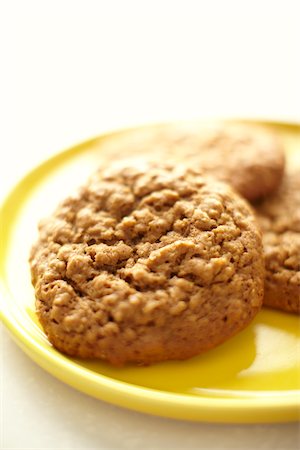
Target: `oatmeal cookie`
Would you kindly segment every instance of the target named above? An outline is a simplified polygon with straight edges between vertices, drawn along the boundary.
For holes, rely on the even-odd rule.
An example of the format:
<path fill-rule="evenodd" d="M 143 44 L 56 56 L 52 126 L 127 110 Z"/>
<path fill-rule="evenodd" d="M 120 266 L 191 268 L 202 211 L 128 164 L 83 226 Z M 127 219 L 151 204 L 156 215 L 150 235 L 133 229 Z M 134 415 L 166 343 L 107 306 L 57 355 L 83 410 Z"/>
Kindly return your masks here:
<path fill-rule="evenodd" d="M 284 173 L 285 159 L 283 147 L 279 139 L 269 128 L 255 125 L 228 122 L 220 123 L 211 123 L 191 122 L 192 123 L 177 124 L 144 128 L 138 129 L 107 141 L 103 147 L 103 154 L 110 160 L 115 159 L 121 164 L 120 158 L 126 158 L 128 163 L 128 158 L 142 155 L 156 161 L 166 160 L 173 161 L 193 167 L 200 168 L 221 180 L 229 183 L 243 196 L 249 200 L 255 200 L 275 191 L 280 184 Z"/>
<path fill-rule="evenodd" d="M 266 266 L 266 272 L 264 304 L 279 309 L 300 314 L 300 169 L 291 173 L 287 173 L 281 186 L 277 193 L 270 197 L 265 199 L 261 204 L 257 206 L 258 219 L 263 231 L 263 238 Z"/>
<path fill-rule="evenodd" d="M 260 309 L 262 303 L 264 276 L 261 235 L 251 209 L 228 185 L 203 177 L 198 171 L 170 165 L 163 167 L 129 168 L 118 171 L 97 172 L 75 196 L 65 200 L 51 217 L 41 223 L 39 240 L 32 250 L 30 260 L 33 285 L 35 289 L 37 315 L 51 343 L 62 352 L 79 357 L 104 359 L 116 365 L 132 362 L 147 364 L 164 360 L 189 358 L 221 343 L 241 330 L 249 323 Z"/>

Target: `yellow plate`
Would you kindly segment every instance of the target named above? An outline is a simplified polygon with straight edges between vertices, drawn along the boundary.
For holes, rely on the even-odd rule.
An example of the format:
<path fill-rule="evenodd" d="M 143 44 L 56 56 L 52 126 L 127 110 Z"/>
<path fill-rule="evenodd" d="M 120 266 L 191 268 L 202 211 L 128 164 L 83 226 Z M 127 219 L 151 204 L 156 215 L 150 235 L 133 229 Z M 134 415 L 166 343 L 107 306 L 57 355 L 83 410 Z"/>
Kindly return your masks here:
<path fill-rule="evenodd" d="M 299 320 L 296 316 L 265 309 L 260 313 L 248 328 L 216 349 L 187 361 L 162 363 L 147 367 L 136 367 L 114 368 L 103 362 L 85 362 L 64 356 L 53 348 L 38 325 L 34 312 L 34 296 L 30 281 L 28 262 L 29 249 L 37 234 L 36 227 L 38 220 L 52 211 L 56 204 L 87 177 L 99 163 L 101 144 L 107 135 L 89 141 L 58 154 L 29 173 L 13 190 L 7 198 L 1 209 L 2 230 L 1 235 L 1 318 L 16 341 L 27 354 L 42 367 L 61 380 L 77 389 L 97 398 L 125 407 L 152 414 L 181 419 L 216 422 L 267 422 L 299 420 L 300 388 L 300 339 Z M 295 164 L 300 157 L 300 127 L 296 125 L 273 123 L 273 127 L 281 134 L 288 150 L 290 164 Z"/>

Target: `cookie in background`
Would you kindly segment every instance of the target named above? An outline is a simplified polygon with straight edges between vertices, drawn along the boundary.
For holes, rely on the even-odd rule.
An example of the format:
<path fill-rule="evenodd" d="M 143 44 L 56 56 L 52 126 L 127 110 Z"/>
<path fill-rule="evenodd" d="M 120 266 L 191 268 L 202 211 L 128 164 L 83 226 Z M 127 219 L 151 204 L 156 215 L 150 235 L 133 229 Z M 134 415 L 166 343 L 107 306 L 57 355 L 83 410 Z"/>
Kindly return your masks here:
<path fill-rule="evenodd" d="M 256 205 L 256 209 L 259 222 L 263 231 L 263 239 L 266 268 L 266 275 L 264 301 L 265 305 L 281 310 L 300 314 L 300 169 L 289 169 L 285 175 L 282 183 L 278 191 L 272 195 L 264 199 L 260 204 Z"/>

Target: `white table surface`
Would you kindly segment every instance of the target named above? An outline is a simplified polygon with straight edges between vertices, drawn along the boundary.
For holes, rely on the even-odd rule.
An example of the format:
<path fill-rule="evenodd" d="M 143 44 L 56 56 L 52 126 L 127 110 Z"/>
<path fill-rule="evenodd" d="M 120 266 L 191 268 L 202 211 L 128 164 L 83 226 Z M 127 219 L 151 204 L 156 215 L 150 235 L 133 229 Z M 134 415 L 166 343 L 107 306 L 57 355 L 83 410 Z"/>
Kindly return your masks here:
<path fill-rule="evenodd" d="M 0 155 L 0 192 L 1 198 L 26 171 L 43 159 L 67 146 L 106 130 L 126 125 L 177 118 L 220 116 L 241 116 L 300 121 L 300 115 L 299 22 L 298 1 L 232 1 L 169 1 L 93 0 L 77 1 L 22 1 L 0 1 Z M 196 449 L 296 449 L 300 446 L 299 426 L 294 424 L 246 425 L 219 425 L 167 420 L 120 409 L 83 395 L 58 381 L 41 369 L 19 350 L 4 327 L 0 325 L 0 414 L 0 449 Z"/>

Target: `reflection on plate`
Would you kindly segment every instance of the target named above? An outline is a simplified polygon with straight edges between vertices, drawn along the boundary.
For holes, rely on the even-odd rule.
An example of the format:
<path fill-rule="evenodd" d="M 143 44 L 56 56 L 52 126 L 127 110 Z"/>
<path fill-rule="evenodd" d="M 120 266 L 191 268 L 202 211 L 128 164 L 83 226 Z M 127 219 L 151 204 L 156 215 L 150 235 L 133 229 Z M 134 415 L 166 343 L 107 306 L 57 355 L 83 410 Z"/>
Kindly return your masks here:
<path fill-rule="evenodd" d="M 1 220 L 5 227 L 2 233 L 0 271 L 1 277 L 1 316 L 17 342 L 30 357 L 52 374 L 70 385 L 90 395 L 118 405 L 157 415 L 185 419 L 218 422 L 263 422 L 297 420 L 300 415 L 300 329 L 298 317 L 264 308 L 248 328 L 219 347 L 204 354 L 183 362 L 171 361 L 145 367 L 127 366 L 123 368 L 115 368 L 103 362 L 92 361 L 88 362 L 67 357 L 59 353 L 49 344 L 36 319 L 34 311 L 34 299 L 27 259 L 30 246 L 36 237 L 36 225 L 40 218 L 49 214 L 60 200 L 76 188 L 101 162 L 101 144 L 108 136 L 94 139 L 57 155 L 34 170 L 18 184 L 5 201 L 1 213 Z M 272 124 L 282 136 L 287 147 L 291 163 L 295 163 L 300 157 L 299 153 L 300 127 L 295 125 Z"/>

